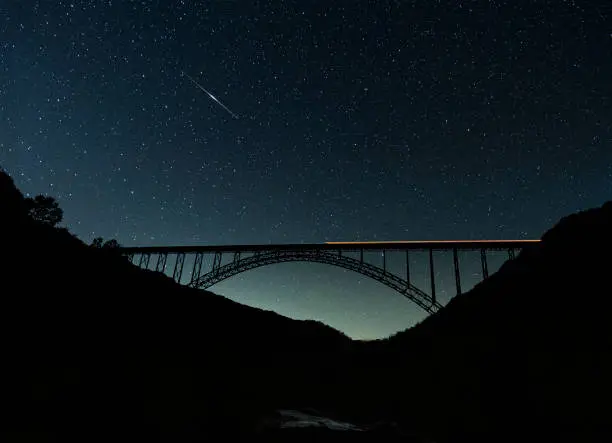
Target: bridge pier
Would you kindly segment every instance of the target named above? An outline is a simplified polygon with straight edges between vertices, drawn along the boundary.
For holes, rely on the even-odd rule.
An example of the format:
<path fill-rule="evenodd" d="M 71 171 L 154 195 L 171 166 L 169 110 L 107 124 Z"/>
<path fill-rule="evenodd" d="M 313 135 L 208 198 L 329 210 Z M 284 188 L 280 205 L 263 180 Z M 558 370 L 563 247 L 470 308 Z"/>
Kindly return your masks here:
<path fill-rule="evenodd" d="M 431 297 L 433 301 L 434 305 L 436 302 L 436 290 L 435 279 L 434 266 L 433 249 L 429 249 L 429 261 L 430 277 L 431 293 Z"/>
<path fill-rule="evenodd" d="M 142 255 L 141 253 L 139 264 L 138 266 L 141 268 L 148 269 L 150 257 L 150 253 L 143 253 Z"/>
<path fill-rule="evenodd" d="M 190 285 L 191 285 L 200 278 L 202 266 L 203 264 L 203 253 L 197 252 L 194 258 L 194 263 L 190 280 Z"/>
<path fill-rule="evenodd" d="M 165 272 L 168 254 L 169 253 L 159 253 L 156 265 L 156 271 L 159 272 Z"/>
<path fill-rule="evenodd" d="M 383 273 L 385 274 L 387 273 L 386 266 L 386 250 L 383 249 L 382 253 L 383 263 Z"/>
<path fill-rule="evenodd" d="M 489 274 L 488 273 L 488 268 L 486 251 L 485 249 L 481 249 L 481 260 L 482 272 L 483 280 L 488 278 Z"/>
<path fill-rule="evenodd" d="M 461 289 L 460 272 L 459 263 L 458 252 L 456 248 L 454 248 L 453 251 L 454 273 L 455 273 L 456 293 L 458 296 L 462 293 Z"/>
<path fill-rule="evenodd" d="M 409 256 L 409 252 L 407 249 L 405 252 L 406 270 L 406 280 L 409 286 L 411 285 L 410 281 L 410 269 Z"/>
<path fill-rule="evenodd" d="M 222 259 L 222 252 L 217 251 L 214 256 L 213 267 L 212 266 L 213 271 L 215 271 L 219 269 L 221 265 Z"/>
<path fill-rule="evenodd" d="M 177 252 L 176 257 L 175 265 L 173 273 L 173 279 L 178 283 L 180 283 L 182 276 L 183 269 L 185 257 L 185 253 L 178 253 Z"/>

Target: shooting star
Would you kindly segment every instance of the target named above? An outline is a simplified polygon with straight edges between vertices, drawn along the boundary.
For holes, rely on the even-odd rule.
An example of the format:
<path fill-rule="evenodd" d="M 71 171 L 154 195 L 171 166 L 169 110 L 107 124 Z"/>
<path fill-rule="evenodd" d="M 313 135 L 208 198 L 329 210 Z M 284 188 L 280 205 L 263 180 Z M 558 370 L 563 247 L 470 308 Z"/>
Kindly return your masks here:
<path fill-rule="evenodd" d="M 203 91 L 214 101 L 218 104 L 233 117 L 237 119 L 239 118 L 238 115 L 233 112 L 226 106 L 221 102 L 211 93 L 202 86 L 194 79 L 188 74 L 184 72 L 182 73 L 186 76 L 187 76 L 190 81 L 196 86 Z"/>

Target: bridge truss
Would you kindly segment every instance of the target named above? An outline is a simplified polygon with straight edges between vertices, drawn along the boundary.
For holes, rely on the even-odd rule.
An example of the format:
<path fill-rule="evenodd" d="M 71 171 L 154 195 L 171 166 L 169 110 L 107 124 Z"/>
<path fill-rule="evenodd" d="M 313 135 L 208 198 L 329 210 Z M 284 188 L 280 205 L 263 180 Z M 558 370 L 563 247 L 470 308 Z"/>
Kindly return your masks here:
<path fill-rule="evenodd" d="M 165 273 L 172 269 L 171 277 L 176 281 L 191 287 L 205 289 L 240 273 L 267 265 L 286 262 L 314 262 L 332 265 L 353 271 L 378 281 L 410 300 L 429 313 L 437 312 L 442 306 L 436 295 L 436 285 L 434 251 L 442 251 L 448 254 L 452 252 L 456 293 L 461 294 L 462 290 L 459 251 L 480 251 L 481 278 L 485 279 L 489 276 L 488 251 L 507 251 L 507 259 L 513 259 L 516 253 L 538 240 L 485 241 L 409 242 L 343 242 L 318 244 L 197 246 L 161 247 L 126 247 L 120 248 L 121 253 L 129 258 L 131 262 L 139 267 Z M 411 279 L 411 253 L 417 251 L 428 252 L 429 292 L 415 286 Z M 388 269 L 386 257 L 392 253 L 402 255 L 405 262 L 404 271 L 402 275 Z M 381 259 L 375 264 L 364 255 L 373 252 Z M 190 273 L 185 280 L 184 269 L 187 257 L 190 257 Z M 155 263 L 153 268 L 152 257 Z"/>

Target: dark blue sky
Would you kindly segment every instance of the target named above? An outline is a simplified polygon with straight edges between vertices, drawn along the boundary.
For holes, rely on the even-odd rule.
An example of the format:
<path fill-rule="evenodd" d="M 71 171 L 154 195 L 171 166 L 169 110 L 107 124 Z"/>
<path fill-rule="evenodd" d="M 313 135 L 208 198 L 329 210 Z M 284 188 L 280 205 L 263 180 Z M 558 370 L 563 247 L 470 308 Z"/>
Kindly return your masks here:
<path fill-rule="evenodd" d="M 86 242 L 99 235 L 129 245 L 319 242 L 330 240 L 381 240 L 537 238 L 563 215 L 605 202 L 612 192 L 612 8 L 609 2 L 557 1 L 379 1 L 251 1 L 5 1 L 0 4 L 0 165 L 10 172 L 23 192 L 55 195 L 64 209 L 66 226 Z M 278 265 L 226 283 L 217 292 L 295 316 L 320 318 L 357 336 L 376 336 L 408 325 L 421 314 L 395 306 L 375 283 L 358 283 L 355 276 L 313 265 Z M 181 74 L 187 73 L 236 115 L 232 115 Z"/>

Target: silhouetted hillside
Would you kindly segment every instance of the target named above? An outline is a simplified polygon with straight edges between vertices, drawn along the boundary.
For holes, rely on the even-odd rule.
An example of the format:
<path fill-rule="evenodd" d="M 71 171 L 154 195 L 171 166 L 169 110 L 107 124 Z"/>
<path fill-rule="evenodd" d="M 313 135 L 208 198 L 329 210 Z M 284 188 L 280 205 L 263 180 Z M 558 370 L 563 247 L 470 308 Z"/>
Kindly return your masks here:
<path fill-rule="evenodd" d="M 271 312 L 241 305 L 212 293 L 179 286 L 163 274 L 138 269 L 113 251 L 89 247 L 62 228 L 54 228 L 34 221 L 28 217 L 23 197 L 6 174 L 0 173 L 1 308 L 4 376 L 1 382 L 2 430 L 65 440 L 69 436 L 82 441 L 137 434 L 139 442 L 148 435 L 175 441 L 196 441 L 222 428 L 226 434 L 251 426 L 263 414 L 274 408 L 307 406 L 327 382 L 333 383 L 334 373 L 332 366 L 352 342 L 346 336 L 318 322 L 292 320 Z"/>
<path fill-rule="evenodd" d="M 361 414 L 396 418 L 405 427 L 437 441 L 470 441 L 485 437 L 491 441 L 534 439 L 538 437 L 551 441 L 561 437 L 584 441 L 612 431 L 609 401 L 612 396 L 612 323 L 610 270 L 612 266 L 612 201 L 600 207 L 566 217 L 542 237 L 542 242 L 525 250 L 514 260 L 503 265 L 498 272 L 466 294 L 456 297 L 442 310 L 415 327 L 385 340 L 363 345 L 364 358 L 371 362 L 370 374 L 380 382 L 365 394 L 372 403 L 386 405 L 366 411 L 367 405 L 361 408 Z"/>

